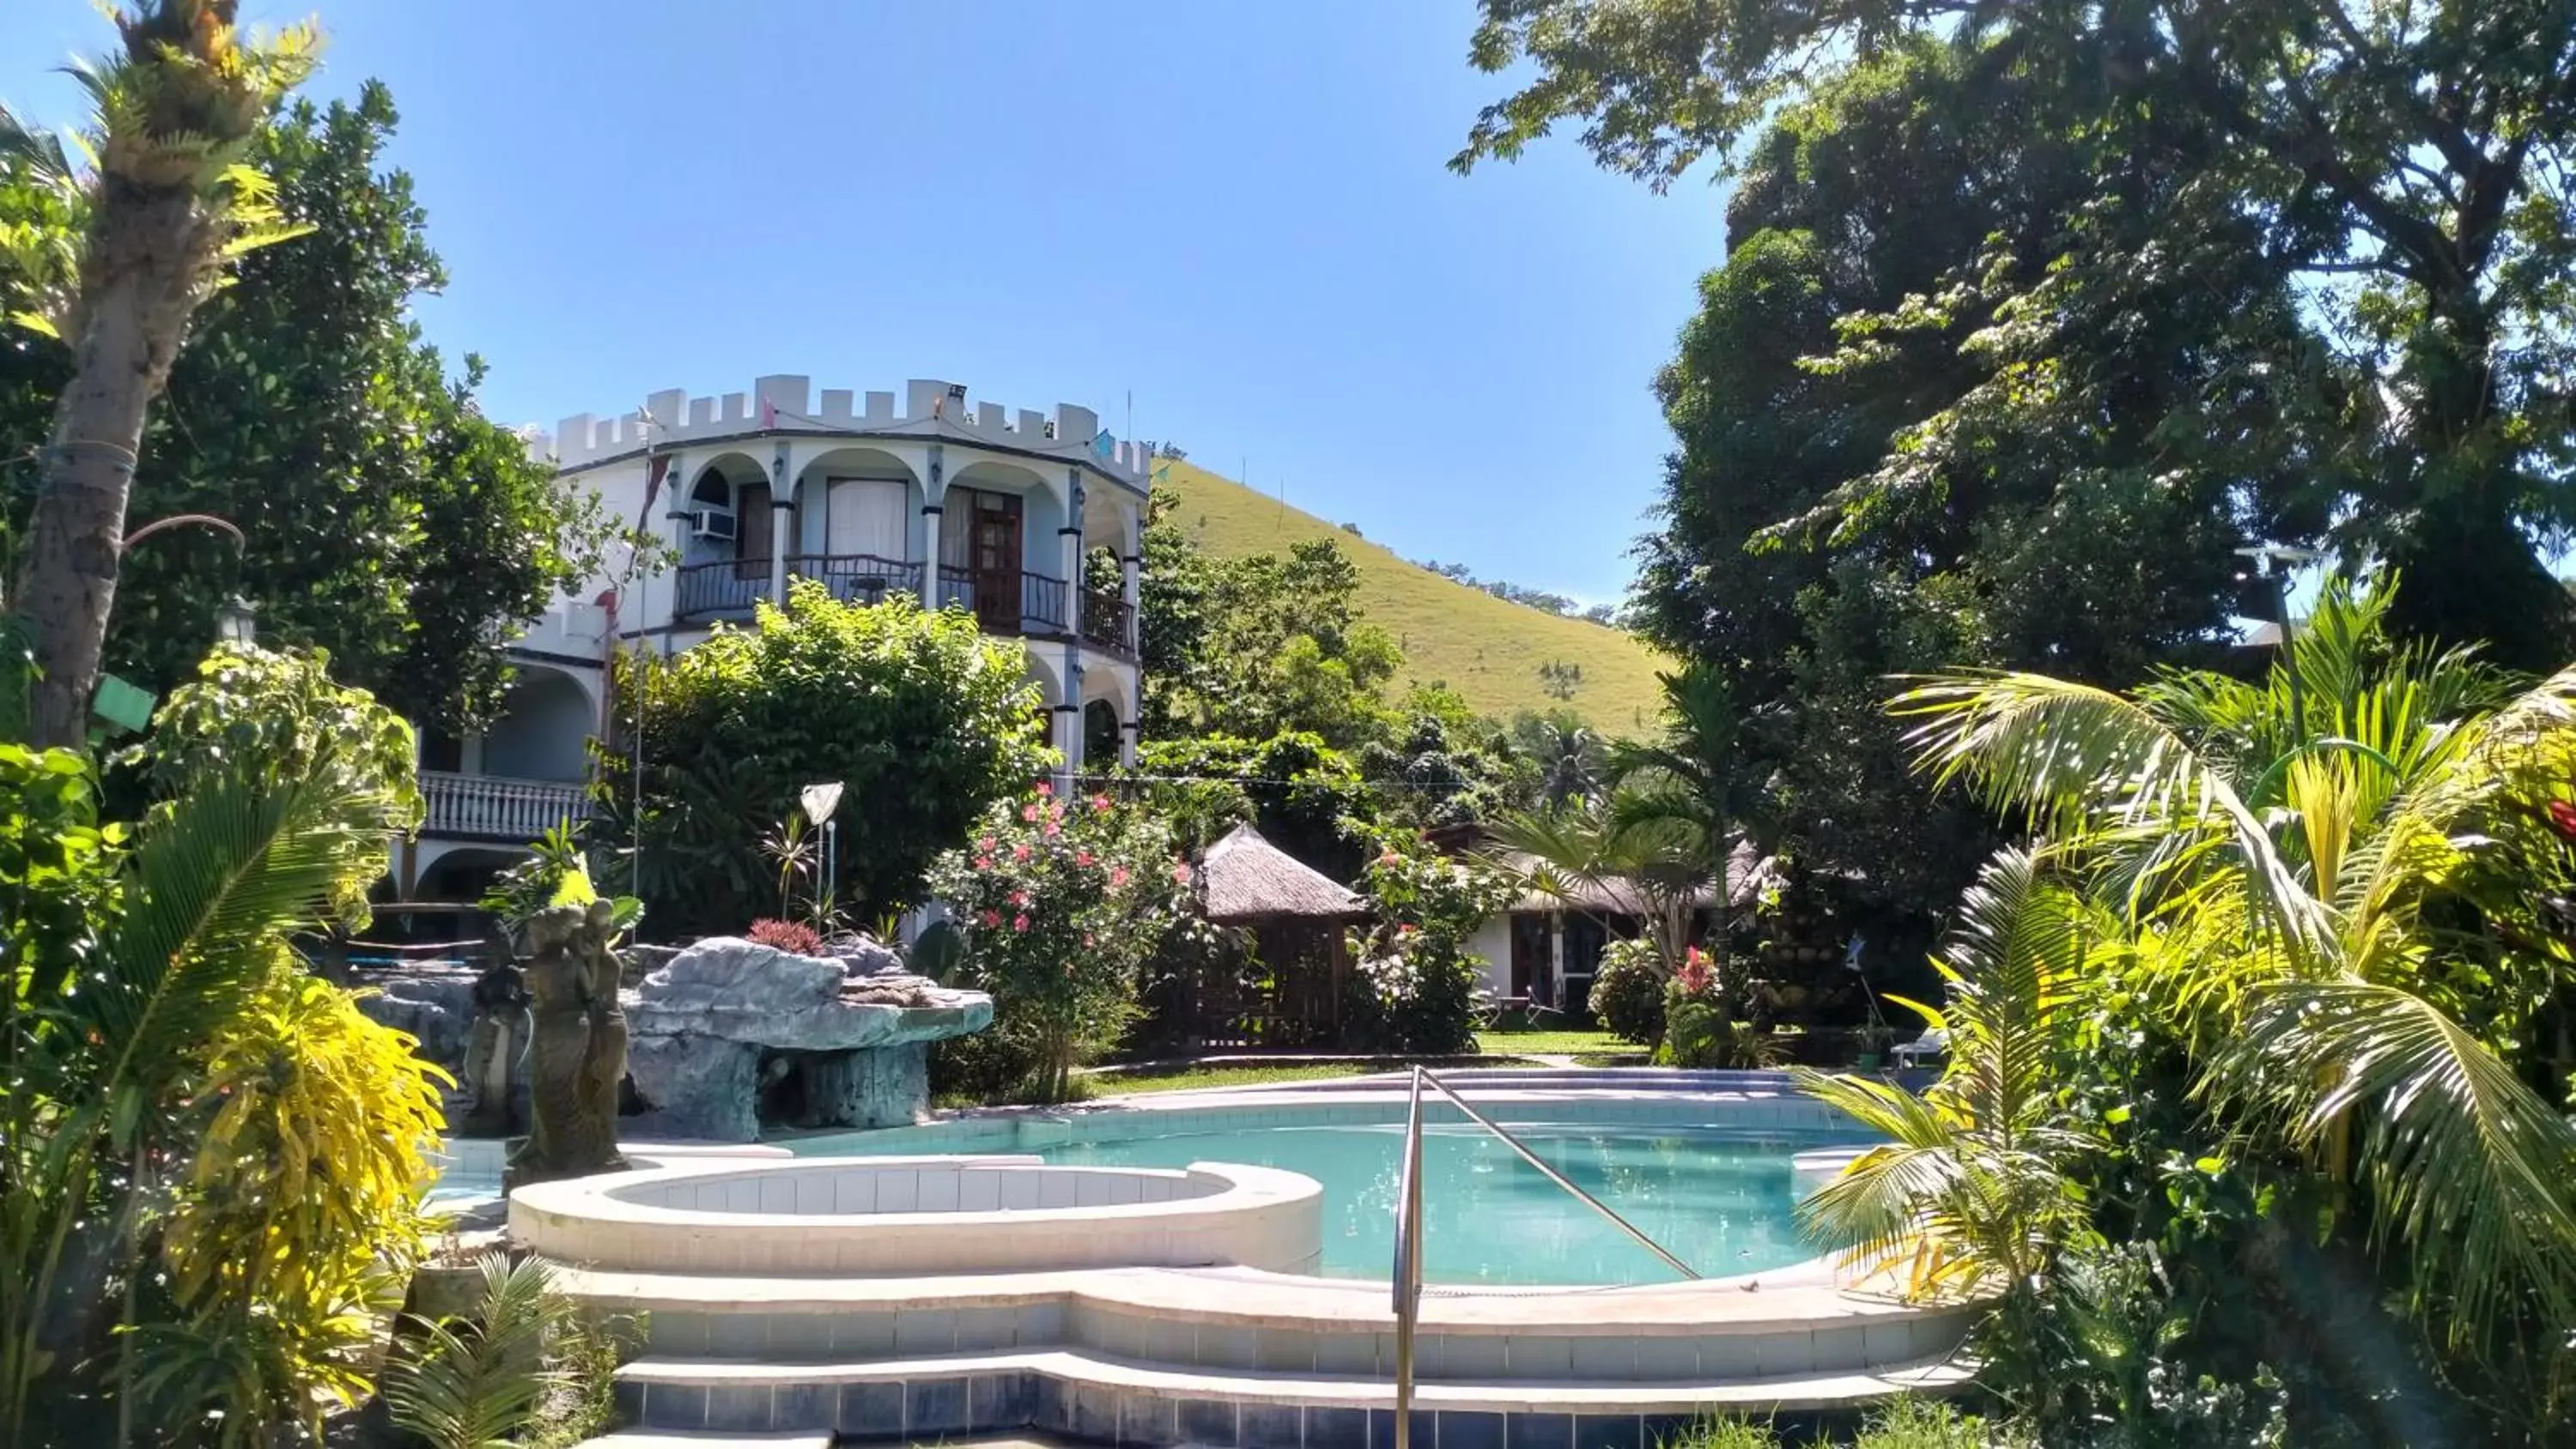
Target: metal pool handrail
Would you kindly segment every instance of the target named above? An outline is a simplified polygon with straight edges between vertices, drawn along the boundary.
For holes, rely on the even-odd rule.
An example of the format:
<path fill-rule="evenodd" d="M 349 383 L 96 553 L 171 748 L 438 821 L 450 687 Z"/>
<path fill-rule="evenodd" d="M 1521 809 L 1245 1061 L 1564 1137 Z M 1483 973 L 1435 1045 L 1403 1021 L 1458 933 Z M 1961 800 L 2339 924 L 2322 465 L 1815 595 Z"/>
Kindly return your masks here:
<path fill-rule="evenodd" d="M 1398 1199 L 1392 1298 L 1396 1321 L 1395 1449 L 1410 1449 L 1410 1412 L 1414 1387 L 1414 1348 L 1421 1298 L 1421 1181 L 1422 1087 L 1426 1082 L 1466 1117 L 1494 1135 L 1540 1173 L 1603 1217 L 1684 1277 L 1696 1281 L 1702 1275 L 1536 1155 L 1518 1139 L 1469 1105 L 1460 1095 L 1431 1072 L 1417 1065 L 1411 1071 L 1401 1185 Z"/>

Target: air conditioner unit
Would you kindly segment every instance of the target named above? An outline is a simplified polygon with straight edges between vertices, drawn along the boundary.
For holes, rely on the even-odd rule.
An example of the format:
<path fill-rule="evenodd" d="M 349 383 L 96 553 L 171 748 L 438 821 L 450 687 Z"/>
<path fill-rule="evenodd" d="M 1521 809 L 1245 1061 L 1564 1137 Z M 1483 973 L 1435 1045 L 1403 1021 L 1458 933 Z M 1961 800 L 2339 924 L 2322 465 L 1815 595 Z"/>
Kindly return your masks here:
<path fill-rule="evenodd" d="M 702 510 L 695 514 L 693 536 L 700 539 L 731 543 L 737 536 L 737 519 L 730 511 Z"/>

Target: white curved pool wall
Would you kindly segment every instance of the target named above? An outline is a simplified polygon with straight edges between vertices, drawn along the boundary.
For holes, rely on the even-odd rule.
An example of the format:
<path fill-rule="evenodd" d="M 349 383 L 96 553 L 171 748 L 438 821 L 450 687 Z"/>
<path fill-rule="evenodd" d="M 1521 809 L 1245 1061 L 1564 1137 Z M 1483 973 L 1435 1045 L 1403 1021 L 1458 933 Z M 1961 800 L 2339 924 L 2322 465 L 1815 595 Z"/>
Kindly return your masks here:
<path fill-rule="evenodd" d="M 1299 1174 L 1243 1164 L 1198 1163 L 1182 1171 L 1045 1165 L 1030 1156 L 719 1161 L 535 1185 L 512 1194 L 508 1221 L 514 1238 L 550 1258 L 596 1269 L 628 1272 L 853 1275 L 961 1274 L 1114 1267 L 1242 1266 L 1291 1273 L 1312 1272 L 1320 1260 L 1322 1196 L 1320 1186 Z"/>

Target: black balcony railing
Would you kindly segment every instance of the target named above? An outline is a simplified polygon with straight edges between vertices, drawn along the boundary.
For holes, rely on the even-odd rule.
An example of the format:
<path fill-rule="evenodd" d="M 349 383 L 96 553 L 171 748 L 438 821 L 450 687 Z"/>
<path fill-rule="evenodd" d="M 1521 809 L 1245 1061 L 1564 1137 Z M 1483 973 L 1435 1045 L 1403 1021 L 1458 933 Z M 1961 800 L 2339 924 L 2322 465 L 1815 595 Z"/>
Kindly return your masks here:
<path fill-rule="evenodd" d="M 757 601 L 768 596 L 770 579 L 767 560 L 727 560 L 683 565 L 675 569 L 675 616 L 682 620 L 749 615 Z"/>
<path fill-rule="evenodd" d="M 846 602 L 869 604 L 879 603 L 891 594 L 918 594 L 922 565 L 870 555 L 806 555 L 793 557 L 788 561 L 792 573 L 824 582 L 835 597 Z"/>
<path fill-rule="evenodd" d="M 1038 573 L 1024 572 L 1022 576 L 1021 605 L 1022 623 L 1020 633 L 1044 636 L 1061 636 L 1067 632 L 1071 616 L 1068 610 L 1068 590 L 1065 580 Z"/>
<path fill-rule="evenodd" d="M 1122 598 L 1089 594 L 1084 601 L 1082 637 L 1089 645 L 1132 658 L 1139 652 L 1136 636 L 1136 610 Z"/>

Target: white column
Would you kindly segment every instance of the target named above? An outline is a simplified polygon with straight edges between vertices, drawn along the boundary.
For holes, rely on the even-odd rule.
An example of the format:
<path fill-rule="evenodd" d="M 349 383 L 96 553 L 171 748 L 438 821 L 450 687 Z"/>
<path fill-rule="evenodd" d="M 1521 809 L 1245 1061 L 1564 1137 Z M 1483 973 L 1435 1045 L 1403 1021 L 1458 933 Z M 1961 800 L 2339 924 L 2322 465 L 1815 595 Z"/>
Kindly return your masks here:
<path fill-rule="evenodd" d="M 1066 581 L 1064 664 L 1066 707 L 1058 710 L 1060 746 L 1065 761 L 1063 785 L 1069 790 L 1082 765 L 1085 740 L 1083 673 L 1081 654 L 1084 555 L 1081 522 L 1084 498 L 1080 468 L 1067 468 L 1066 523 L 1059 531 L 1063 576 Z"/>
<path fill-rule="evenodd" d="M 1565 919 L 1562 909 L 1550 912 L 1550 950 L 1549 963 L 1550 969 L 1549 992 L 1561 1012 L 1582 1005 L 1564 1000 L 1565 980 Z"/>
<path fill-rule="evenodd" d="M 944 448 L 934 443 L 930 448 L 929 475 L 921 511 L 924 528 L 923 557 L 921 563 L 920 594 L 923 608 L 934 611 L 940 607 L 941 597 L 939 575 L 941 552 L 940 536 L 944 501 Z"/>
<path fill-rule="evenodd" d="M 1132 769 L 1136 766 L 1140 732 L 1140 721 L 1132 716 L 1122 722 L 1120 728 L 1120 765 Z"/>

